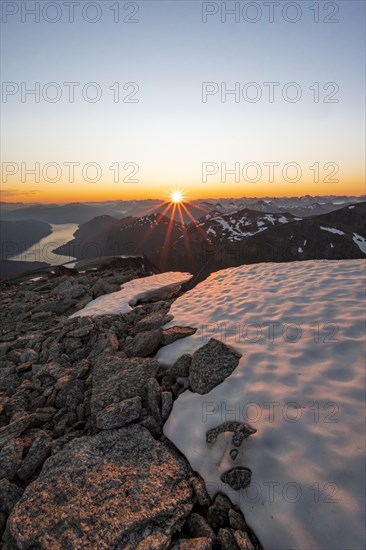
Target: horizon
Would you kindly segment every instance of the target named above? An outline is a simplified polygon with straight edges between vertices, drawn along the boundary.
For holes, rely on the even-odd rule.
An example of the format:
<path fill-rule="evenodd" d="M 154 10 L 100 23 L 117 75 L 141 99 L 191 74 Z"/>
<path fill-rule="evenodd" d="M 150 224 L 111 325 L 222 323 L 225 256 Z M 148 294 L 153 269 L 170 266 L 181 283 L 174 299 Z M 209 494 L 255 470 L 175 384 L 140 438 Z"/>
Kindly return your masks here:
<path fill-rule="evenodd" d="M 349 198 L 366 198 L 365 192 L 358 195 L 354 194 L 341 194 L 314 195 L 308 194 L 302 195 L 298 195 L 246 196 L 230 197 L 232 196 L 221 196 L 215 197 L 211 196 L 207 197 L 201 197 L 189 200 L 185 196 L 182 202 L 192 202 L 211 201 L 246 200 L 246 199 L 262 201 L 273 199 L 279 199 L 283 198 L 288 199 L 299 199 L 307 197 L 320 199 L 325 198 L 338 198 L 342 197 Z M 0 200 L 0 204 L 23 204 L 28 206 L 37 205 L 58 205 L 56 206 L 75 204 L 96 204 L 116 202 L 146 202 L 150 201 L 162 203 L 163 204 L 167 202 L 167 199 L 146 197 L 148 198 L 136 199 L 106 199 L 98 201 L 94 200 L 77 201 L 66 201 L 58 202 L 54 201 L 50 202 L 36 201 L 29 202 L 25 201 L 8 201 Z"/>

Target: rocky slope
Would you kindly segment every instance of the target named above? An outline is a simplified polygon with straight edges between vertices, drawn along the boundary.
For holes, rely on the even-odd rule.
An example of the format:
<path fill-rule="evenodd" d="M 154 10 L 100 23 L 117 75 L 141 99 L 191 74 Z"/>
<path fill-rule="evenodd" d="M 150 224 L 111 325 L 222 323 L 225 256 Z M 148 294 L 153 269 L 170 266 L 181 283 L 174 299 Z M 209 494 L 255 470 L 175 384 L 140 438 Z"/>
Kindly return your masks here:
<path fill-rule="evenodd" d="M 174 400 L 187 388 L 202 394 L 209 392 L 236 368 L 240 356 L 213 338 L 192 356 L 184 355 L 171 367 L 161 365 L 153 356 L 159 348 L 196 331 L 188 327 L 161 328 L 170 318 L 169 309 L 176 296 L 152 302 L 142 302 L 126 314 L 69 318 L 94 298 L 119 289 L 122 283 L 151 274 L 138 259 L 121 261 L 83 274 L 71 269 L 59 268 L 36 279 L 25 278 L 22 282 L 2 284 L 1 290 L 0 385 L 0 528 L 4 549 L 57 548 L 197 549 L 260 549 L 261 545 L 240 512 L 224 495 L 218 494 L 211 500 L 199 475 L 193 471 L 186 459 L 163 434 L 163 426 L 169 416 Z M 244 439 L 256 432 L 247 424 L 227 423 L 206 434 L 208 444 L 223 431 L 233 431 L 233 445 L 239 447 Z M 251 472 L 244 468 L 234 468 L 225 473 L 223 481 L 236 490 L 250 484 Z"/>

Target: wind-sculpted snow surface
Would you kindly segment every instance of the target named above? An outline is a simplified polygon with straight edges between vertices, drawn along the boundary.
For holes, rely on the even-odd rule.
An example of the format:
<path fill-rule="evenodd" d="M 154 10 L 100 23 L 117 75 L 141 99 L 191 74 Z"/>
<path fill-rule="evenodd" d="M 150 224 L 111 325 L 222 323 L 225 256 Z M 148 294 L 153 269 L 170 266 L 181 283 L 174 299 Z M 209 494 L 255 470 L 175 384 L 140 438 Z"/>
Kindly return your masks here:
<path fill-rule="evenodd" d="M 161 274 L 135 279 L 121 285 L 121 290 L 116 292 L 101 296 L 88 303 L 82 310 L 74 313 L 71 317 L 84 316 L 97 316 L 109 314 L 125 313 L 131 310 L 134 305 L 139 301 L 149 298 L 165 299 L 169 297 L 179 290 L 182 284 L 190 280 L 193 276 L 189 273 L 171 272 L 167 272 Z"/>
<path fill-rule="evenodd" d="M 198 328 L 196 333 L 159 350 L 157 357 L 160 362 L 171 364 L 184 353 L 192 353 L 213 337 L 224 342 L 242 354 L 238 367 L 224 382 L 204 396 L 187 391 L 178 398 L 163 431 L 188 458 L 193 468 L 203 476 L 211 494 L 221 490 L 240 506 L 250 527 L 254 530 L 266 550 L 358 550 L 364 546 L 365 455 L 364 432 L 364 287 L 365 264 L 363 260 L 348 261 L 314 261 L 279 264 L 268 263 L 229 269 L 217 272 L 175 301 L 169 312 L 175 317 L 170 324 L 187 325 Z M 237 452 L 232 445 L 232 433 L 221 433 L 213 445 L 206 444 L 206 432 L 228 421 L 248 422 L 258 433 L 243 442 Z M 251 469 L 251 484 L 246 488 L 235 491 L 222 481 L 233 467 Z"/>

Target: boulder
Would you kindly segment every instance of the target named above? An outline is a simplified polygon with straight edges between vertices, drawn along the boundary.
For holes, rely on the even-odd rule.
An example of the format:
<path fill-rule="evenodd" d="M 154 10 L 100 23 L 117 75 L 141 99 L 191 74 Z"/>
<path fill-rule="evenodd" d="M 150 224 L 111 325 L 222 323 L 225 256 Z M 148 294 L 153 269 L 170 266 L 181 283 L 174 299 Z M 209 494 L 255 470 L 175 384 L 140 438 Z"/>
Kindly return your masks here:
<path fill-rule="evenodd" d="M 19 478 L 23 480 L 30 478 L 35 471 L 43 464 L 47 457 L 51 454 L 52 440 L 50 436 L 44 432 L 40 432 L 39 434 L 33 442 L 22 464 L 17 473 Z"/>
<path fill-rule="evenodd" d="M 217 529 L 224 526 L 228 521 L 229 516 L 229 512 L 232 507 L 231 501 L 224 495 L 220 493 L 215 496 L 215 497 L 213 502 L 209 508 L 207 514 L 207 519 L 212 528 L 216 530 Z"/>
<path fill-rule="evenodd" d="M 141 398 L 139 396 L 124 400 L 119 403 L 111 404 L 96 415 L 96 425 L 98 429 L 103 430 L 123 427 L 139 418 L 141 411 Z"/>
<path fill-rule="evenodd" d="M 158 369 L 159 364 L 156 360 L 148 358 L 120 358 L 102 355 L 94 362 L 92 373 L 93 378 L 92 385 L 91 408 L 92 414 L 95 415 L 109 405 L 134 397 L 139 396 L 143 398 L 147 396 L 147 382 L 150 377 L 154 377 Z"/>
<path fill-rule="evenodd" d="M 243 422 L 235 421 L 226 421 L 221 424 L 211 429 L 206 432 L 206 441 L 208 445 L 213 445 L 216 441 L 219 434 L 226 432 L 233 432 L 232 443 L 235 447 L 240 447 L 243 440 L 247 438 L 251 435 L 256 433 L 258 431 L 248 424 Z"/>
<path fill-rule="evenodd" d="M 192 391 L 201 394 L 205 394 L 209 392 L 224 381 L 235 369 L 238 365 L 241 354 L 234 351 L 218 340 L 211 338 L 207 344 L 200 348 L 193 354 L 189 375 L 189 380 Z"/>
<path fill-rule="evenodd" d="M 162 405 L 161 413 L 162 415 L 162 419 L 166 421 L 169 416 L 173 405 L 173 396 L 171 392 L 169 391 L 164 391 L 161 393 Z"/>
<path fill-rule="evenodd" d="M 144 331 L 150 331 L 161 327 L 165 324 L 169 322 L 173 317 L 163 312 L 157 311 L 159 312 L 153 312 L 147 315 L 137 322 L 135 326 L 135 331 L 136 333 Z"/>
<path fill-rule="evenodd" d="M 19 500 L 22 495 L 23 491 L 22 489 L 5 478 L 0 480 L 0 513 L 9 514 L 18 500 Z"/>
<path fill-rule="evenodd" d="M 247 487 L 251 483 L 252 472 L 248 468 L 240 467 L 236 467 L 226 472 L 221 475 L 221 480 L 235 490 L 243 489 Z"/>
<path fill-rule="evenodd" d="M 231 528 L 235 530 L 237 530 L 246 531 L 247 527 L 247 525 L 243 515 L 236 511 L 232 509 L 230 510 L 229 511 L 229 523 Z"/>
<path fill-rule="evenodd" d="M 200 515 L 196 513 L 192 513 L 189 517 L 187 521 L 187 526 L 189 534 L 194 538 L 198 538 L 202 537 L 212 539 L 213 541 L 217 540 L 215 534 L 212 528 L 208 523 L 205 518 Z"/>
<path fill-rule="evenodd" d="M 150 378 L 147 382 L 147 390 L 148 402 L 151 413 L 154 419 L 160 424 L 162 424 L 162 416 L 161 412 L 162 402 L 162 392 L 160 386 L 155 378 Z"/>
<path fill-rule="evenodd" d="M 189 480 L 191 470 L 185 461 L 164 444 L 153 439 L 148 431 L 139 425 L 134 425 L 117 430 L 101 432 L 94 436 L 75 439 L 62 450 L 47 460 L 38 478 L 27 487 L 21 499 L 14 508 L 8 520 L 5 539 L 21 549 L 32 547 L 50 548 L 57 550 L 68 548 L 167 548 L 172 534 L 181 528 L 194 504 L 194 497 Z M 151 544 L 147 546 L 143 539 L 149 537 Z"/>
<path fill-rule="evenodd" d="M 233 532 L 233 534 L 235 541 L 237 545 L 240 550 L 255 550 L 255 548 L 250 539 L 247 533 L 239 530 Z"/>
<path fill-rule="evenodd" d="M 18 413 L 21 415 L 6 426 L 0 429 L 0 449 L 9 441 L 20 436 L 29 426 L 33 420 L 34 416 L 27 413 Z"/>
<path fill-rule="evenodd" d="M 221 550 L 238 550 L 238 548 L 234 537 L 234 533 L 232 530 L 225 528 L 221 528 L 218 533 L 217 537 L 218 547 Z"/>
<path fill-rule="evenodd" d="M 17 470 L 21 464 L 23 451 L 23 443 L 21 439 L 16 438 L 9 441 L 4 446 L 0 452 L 0 478 L 6 478 L 11 481 L 15 478 Z"/>
<path fill-rule="evenodd" d="M 155 330 L 139 332 L 136 336 L 126 342 L 123 348 L 123 350 L 128 357 L 146 357 L 152 354 L 156 349 L 161 342 L 162 337 L 162 333 L 161 329 L 155 329 Z"/>
<path fill-rule="evenodd" d="M 169 371 L 173 376 L 177 378 L 180 377 L 188 377 L 189 375 L 190 366 L 192 361 L 192 356 L 188 354 L 183 354 L 174 364 Z"/>
<path fill-rule="evenodd" d="M 187 337 L 195 333 L 197 330 L 196 328 L 176 326 L 174 326 L 167 329 L 163 329 L 162 334 L 162 342 L 161 340 L 162 345 L 168 345 L 172 343 L 178 339 Z"/>

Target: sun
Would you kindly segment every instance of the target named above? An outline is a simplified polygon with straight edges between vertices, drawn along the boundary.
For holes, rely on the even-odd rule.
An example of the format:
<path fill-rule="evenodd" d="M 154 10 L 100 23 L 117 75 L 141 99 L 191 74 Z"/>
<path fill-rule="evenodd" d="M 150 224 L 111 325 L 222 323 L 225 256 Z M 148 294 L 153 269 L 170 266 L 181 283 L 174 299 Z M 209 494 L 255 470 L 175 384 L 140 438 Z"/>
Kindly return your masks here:
<path fill-rule="evenodd" d="M 179 204 L 183 202 L 184 198 L 183 192 L 180 190 L 173 190 L 170 195 L 171 201 L 175 204 Z"/>

